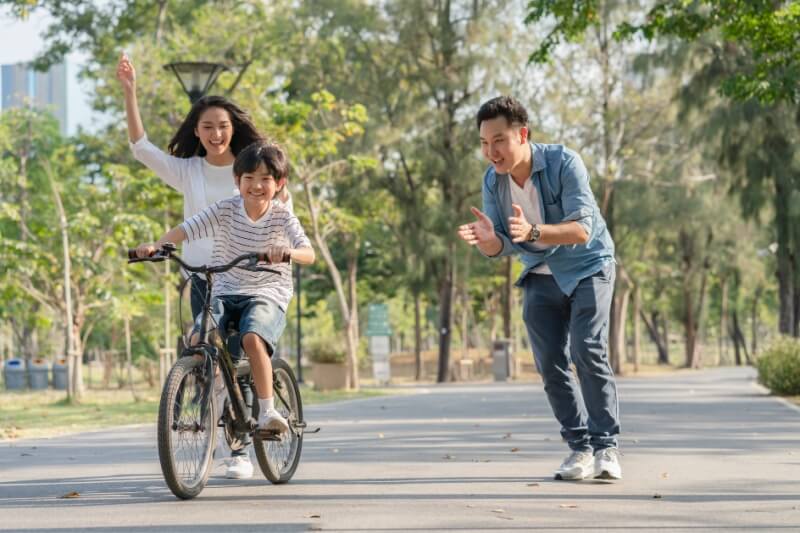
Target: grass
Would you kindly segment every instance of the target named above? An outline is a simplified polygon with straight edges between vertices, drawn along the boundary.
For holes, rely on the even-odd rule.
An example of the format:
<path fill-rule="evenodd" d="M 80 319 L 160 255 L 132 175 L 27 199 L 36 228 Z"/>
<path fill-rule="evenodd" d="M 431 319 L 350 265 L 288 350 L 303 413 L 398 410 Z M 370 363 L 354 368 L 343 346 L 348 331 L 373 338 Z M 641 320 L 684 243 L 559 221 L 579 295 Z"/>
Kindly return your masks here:
<path fill-rule="evenodd" d="M 784 398 L 790 402 L 798 406 L 800 406 L 800 396 L 785 396 Z"/>
<path fill-rule="evenodd" d="M 160 389 L 137 389 L 138 400 L 134 398 L 129 389 L 101 390 L 87 390 L 80 404 L 67 403 L 64 391 L 0 391 L 0 440 L 51 436 L 126 425 L 156 423 Z M 389 389 L 363 389 L 359 391 L 341 391 L 319 392 L 303 385 L 301 392 L 304 405 L 310 405 L 350 399 L 373 397 L 391 394 Z"/>

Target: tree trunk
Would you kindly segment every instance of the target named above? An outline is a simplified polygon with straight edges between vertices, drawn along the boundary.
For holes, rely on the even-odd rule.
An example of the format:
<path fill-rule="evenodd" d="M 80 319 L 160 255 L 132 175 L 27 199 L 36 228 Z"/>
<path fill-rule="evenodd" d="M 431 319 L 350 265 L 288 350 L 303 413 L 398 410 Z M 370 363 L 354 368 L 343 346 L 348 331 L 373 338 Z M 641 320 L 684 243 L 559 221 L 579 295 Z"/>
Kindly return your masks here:
<path fill-rule="evenodd" d="M 641 348 L 641 321 L 640 317 L 641 313 L 641 291 L 640 286 L 636 284 L 633 290 L 633 308 L 632 317 L 633 321 L 632 328 L 633 326 L 632 360 L 633 368 L 635 374 L 639 371 Z"/>
<path fill-rule="evenodd" d="M 67 339 L 67 372 L 68 376 L 67 397 L 70 401 L 79 402 L 83 394 L 82 379 L 82 368 L 80 356 L 76 344 L 80 342 L 79 331 L 75 332 L 75 324 L 73 314 L 71 272 L 71 261 L 69 247 L 68 225 L 60 194 L 56 186 L 52 170 L 47 166 L 46 171 L 57 209 L 62 240 L 64 283 L 65 316 Z"/>
<path fill-rule="evenodd" d="M 751 362 L 750 354 L 748 353 L 747 344 L 740 326 L 738 318 L 738 314 L 735 309 L 732 314 L 733 329 L 732 334 L 733 340 L 736 344 L 737 348 L 736 359 L 736 364 L 741 366 L 742 362 L 739 353 L 739 347 L 742 351 L 748 364 L 752 363 Z"/>
<path fill-rule="evenodd" d="M 349 259 L 348 270 L 349 298 L 349 312 L 347 330 L 349 340 L 348 351 L 349 370 L 350 374 L 348 388 L 355 390 L 359 390 L 360 386 L 358 362 L 359 329 L 358 318 L 357 281 L 357 273 L 358 261 L 357 252 L 354 252 Z M 361 245 L 356 245 L 357 249 Z"/>
<path fill-rule="evenodd" d="M 729 288 L 728 277 L 724 276 L 721 280 L 721 306 L 719 332 L 718 338 L 719 350 L 719 359 L 718 364 L 720 364 L 727 358 L 727 341 L 728 337 L 727 333 L 728 329 L 727 323 L 728 309 L 728 294 Z"/>
<path fill-rule="evenodd" d="M 352 258 L 349 266 L 350 294 L 349 302 L 340 271 L 334 260 L 325 238 L 320 229 L 318 207 L 314 199 L 310 184 L 310 176 L 303 176 L 302 181 L 311 220 L 314 240 L 324 260 L 335 289 L 345 327 L 344 335 L 347 352 L 347 361 L 349 381 L 348 388 L 359 388 L 357 355 L 358 337 L 357 310 L 352 308 L 352 304 L 357 304 L 356 293 L 356 273 L 355 262 Z M 360 241 L 355 238 L 353 255 L 357 257 L 357 251 L 360 246 Z"/>
<path fill-rule="evenodd" d="M 691 355 L 690 368 L 698 369 L 702 366 L 701 353 L 699 346 L 699 337 L 703 327 L 705 316 L 705 302 L 707 290 L 708 275 L 710 267 L 710 261 L 707 257 L 704 261 L 696 311 L 695 315 L 696 319 L 693 333 L 694 343 Z M 706 250 L 708 250 L 710 245 L 710 237 L 707 243 Z"/>
<path fill-rule="evenodd" d="M 505 338 L 511 340 L 512 338 L 511 321 L 512 293 L 513 289 L 512 276 L 512 256 L 507 256 L 504 260 L 504 287 L 502 303 L 503 305 L 503 310 L 502 314 L 503 318 L 503 333 Z M 512 347 L 512 354 L 513 352 L 513 345 Z"/>
<path fill-rule="evenodd" d="M 440 283 L 439 294 L 440 305 L 439 328 L 439 350 L 437 380 L 438 384 L 448 381 L 449 377 L 449 361 L 451 338 L 451 327 L 452 319 L 451 315 L 453 284 L 453 245 L 451 240 L 448 246 L 448 252 L 447 256 L 444 260 L 444 276 Z"/>
<path fill-rule="evenodd" d="M 775 185 L 776 189 L 775 200 L 775 221 L 777 237 L 777 269 L 779 305 L 779 332 L 785 335 L 794 335 L 796 319 L 795 314 L 796 305 L 795 301 L 798 296 L 794 294 L 795 288 L 798 284 L 794 279 L 795 270 L 792 259 L 792 241 L 791 237 L 792 231 L 792 223 L 790 215 L 790 199 L 792 195 L 792 188 L 790 184 L 784 184 L 780 178 L 776 176 Z"/>
<path fill-rule="evenodd" d="M 643 310 L 639 312 L 645 325 L 652 342 L 656 345 L 658 356 L 657 360 L 658 364 L 668 364 L 668 350 L 666 340 L 666 336 L 662 337 L 660 329 L 660 313 L 657 311 L 652 311 L 650 321 Z"/>
<path fill-rule="evenodd" d="M 130 316 L 127 313 L 123 315 L 124 324 L 126 355 L 126 359 L 128 382 L 129 387 L 135 401 L 138 401 L 139 399 L 134 386 L 133 373 L 132 353 L 131 348 Z"/>
<path fill-rule="evenodd" d="M 625 328 L 628 306 L 632 283 L 624 267 L 621 262 L 617 262 L 616 270 L 617 274 L 611 309 L 609 340 L 609 352 L 610 360 L 614 373 L 622 376 L 624 371 L 623 364 L 626 359 Z"/>
<path fill-rule="evenodd" d="M 754 295 L 751 312 L 751 353 L 754 358 L 757 356 L 758 346 L 758 329 L 759 325 L 758 320 L 758 309 L 760 298 L 763 289 L 760 285 L 756 290 Z"/>
<path fill-rule="evenodd" d="M 414 345 L 415 367 L 415 380 L 418 381 L 422 378 L 422 373 L 421 344 L 422 343 L 421 332 L 421 299 L 419 291 L 415 290 L 413 294 L 414 300 L 414 330 L 415 340 Z"/>

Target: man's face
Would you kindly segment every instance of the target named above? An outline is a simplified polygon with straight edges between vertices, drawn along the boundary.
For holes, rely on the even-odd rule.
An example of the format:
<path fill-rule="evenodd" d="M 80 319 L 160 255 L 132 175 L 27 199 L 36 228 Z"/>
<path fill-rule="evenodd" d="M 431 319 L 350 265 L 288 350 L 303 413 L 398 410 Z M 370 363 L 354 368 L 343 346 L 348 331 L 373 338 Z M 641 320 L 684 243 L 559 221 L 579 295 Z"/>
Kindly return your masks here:
<path fill-rule="evenodd" d="M 266 210 L 270 202 L 274 196 L 278 187 L 283 181 L 277 183 L 273 176 L 269 172 L 262 162 L 254 172 L 246 172 L 241 176 L 237 178 L 237 184 L 247 210 L 262 213 Z"/>
<path fill-rule="evenodd" d="M 508 174 L 524 159 L 528 132 L 527 127 L 511 125 L 505 117 L 500 116 L 493 119 L 483 121 L 480 125 L 480 139 L 482 152 L 485 158 L 492 163 L 498 174 Z"/>

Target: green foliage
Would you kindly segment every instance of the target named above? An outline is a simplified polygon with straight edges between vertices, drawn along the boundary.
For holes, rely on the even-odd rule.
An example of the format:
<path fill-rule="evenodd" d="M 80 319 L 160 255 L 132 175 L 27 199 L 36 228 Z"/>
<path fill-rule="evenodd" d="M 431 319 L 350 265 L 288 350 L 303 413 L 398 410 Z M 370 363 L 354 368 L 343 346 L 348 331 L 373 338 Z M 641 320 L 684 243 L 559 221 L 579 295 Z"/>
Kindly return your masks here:
<path fill-rule="evenodd" d="M 800 339 L 782 338 L 775 342 L 759 356 L 756 362 L 759 382 L 776 394 L 785 395 L 800 395 Z"/>
<path fill-rule="evenodd" d="M 741 58 L 736 69 L 721 85 L 722 92 L 738 100 L 756 98 L 766 103 L 782 101 L 798 102 L 800 97 L 800 3 L 792 1 L 752 0 L 660 0 L 648 9 L 642 23 L 630 22 L 639 14 L 636 9 L 630 19 L 617 25 L 615 31 L 617 38 L 624 39 L 640 34 L 650 41 L 662 36 L 694 41 L 707 34 L 718 34 L 723 42 L 714 46 L 719 50 L 734 48 Z M 574 41 L 580 39 L 590 27 L 601 24 L 605 14 L 620 2 L 593 0 L 531 0 L 528 5 L 527 23 L 539 23 L 551 16 L 557 21 L 531 56 L 531 61 L 544 62 L 551 56 L 555 47 L 561 40 Z M 635 6 L 639 2 L 629 2 Z"/>
<path fill-rule="evenodd" d="M 312 316 L 304 321 L 304 353 L 312 362 L 323 363 L 344 363 L 346 353 L 341 335 L 338 335 L 334 315 L 330 312 L 327 300 L 319 300 L 312 308 Z"/>

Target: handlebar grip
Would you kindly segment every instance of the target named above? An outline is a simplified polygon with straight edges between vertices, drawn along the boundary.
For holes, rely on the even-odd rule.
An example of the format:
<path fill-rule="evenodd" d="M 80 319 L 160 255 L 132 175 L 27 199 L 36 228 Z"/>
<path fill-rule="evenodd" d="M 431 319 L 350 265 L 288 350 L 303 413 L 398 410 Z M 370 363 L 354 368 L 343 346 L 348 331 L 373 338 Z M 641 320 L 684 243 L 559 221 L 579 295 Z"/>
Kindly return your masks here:
<path fill-rule="evenodd" d="M 258 252 L 257 257 L 258 261 L 262 261 L 269 264 L 272 264 L 266 252 Z M 289 263 L 291 259 L 291 255 L 289 251 L 286 251 L 283 256 L 280 262 L 285 263 Z"/>

